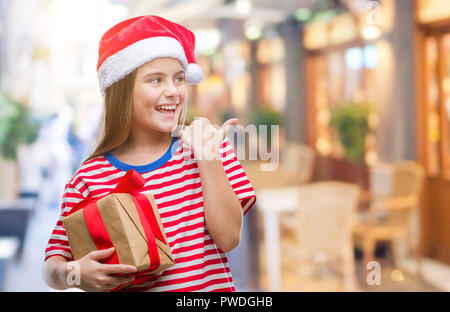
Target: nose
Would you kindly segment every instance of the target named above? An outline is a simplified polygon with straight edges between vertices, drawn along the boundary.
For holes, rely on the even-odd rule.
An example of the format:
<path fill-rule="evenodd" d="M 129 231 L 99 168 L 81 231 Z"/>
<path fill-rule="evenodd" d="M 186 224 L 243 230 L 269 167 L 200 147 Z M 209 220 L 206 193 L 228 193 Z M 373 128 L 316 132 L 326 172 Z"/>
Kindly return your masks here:
<path fill-rule="evenodd" d="M 175 84 L 171 81 L 172 82 L 167 82 L 166 87 L 164 91 L 164 95 L 168 98 L 178 97 L 179 95 L 179 91 Z"/>

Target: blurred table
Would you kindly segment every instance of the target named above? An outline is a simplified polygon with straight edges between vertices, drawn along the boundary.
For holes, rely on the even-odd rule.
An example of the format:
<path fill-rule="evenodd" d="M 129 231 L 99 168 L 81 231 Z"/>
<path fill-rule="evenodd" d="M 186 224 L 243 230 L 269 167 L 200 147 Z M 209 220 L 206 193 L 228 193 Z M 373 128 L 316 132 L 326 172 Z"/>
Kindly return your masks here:
<path fill-rule="evenodd" d="M 0 292 L 4 291 L 4 283 L 5 279 L 9 260 L 13 258 L 17 252 L 19 247 L 19 240 L 15 237 L 0 237 Z"/>
<path fill-rule="evenodd" d="M 281 291 L 281 275 L 280 252 L 279 216 L 280 211 L 281 212 L 295 211 L 298 206 L 298 201 L 297 197 L 298 191 L 301 186 L 292 186 L 288 187 L 264 189 L 256 191 L 257 197 L 256 207 L 263 213 L 266 262 L 266 267 L 269 287 L 269 291 Z"/>
<path fill-rule="evenodd" d="M 279 214 L 282 212 L 294 212 L 298 206 L 298 191 L 302 184 L 297 184 L 292 175 L 280 165 L 275 171 L 263 171 L 261 166 L 263 162 L 259 161 L 241 161 L 243 168 L 251 182 L 257 196 L 256 207 L 262 213 L 264 222 L 264 231 L 267 266 L 267 272 L 270 291 L 281 291 L 281 272 L 280 249 L 280 235 Z M 361 197 L 359 204 L 358 211 L 363 212 L 368 210 L 371 199 L 371 193 L 362 187 Z M 321 180 L 341 180 L 337 177 L 331 176 L 327 179 L 323 175 Z M 353 170 L 352 167 L 345 167 L 344 170 Z M 356 178 L 350 181 L 343 181 L 356 183 Z"/>
<path fill-rule="evenodd" d="M 19 260 L 21 258 L 24 247 L 29 221 L 35 209 L 35 198 L 24 197 L 20 197 L 12 200 L 0 198 L 0 240 L 4 237 L 16 237 L 19 241 L 17 256 Z"/>
<path fill-rule="evenodd" d="M 16 199 L 10 199 L 0 198 L 0 209 L 9 209 L 14 208 L 18 206 L 18 200 Z"/>
<path fill-rule="evenodd" d="M 302 185 L 284 187 L 268 188 L 256 190 L 257 200 L 256 207 L 262 213 L 264 222 L 264 235 L 266 259 L 266 270 L 268 278 L 269 291 L 282 291 L 281 282 L 280 239 L 279 213 L 283 212 L 292 212 L 296 211 L 299 205 L 298 198 L 298 192 Z M 361 203 L 359 210 L 363 211 L 367 210 L 368 202 L 370 202 L 370 192 L 365 191 L 361 195 L 360 203 Z"/>

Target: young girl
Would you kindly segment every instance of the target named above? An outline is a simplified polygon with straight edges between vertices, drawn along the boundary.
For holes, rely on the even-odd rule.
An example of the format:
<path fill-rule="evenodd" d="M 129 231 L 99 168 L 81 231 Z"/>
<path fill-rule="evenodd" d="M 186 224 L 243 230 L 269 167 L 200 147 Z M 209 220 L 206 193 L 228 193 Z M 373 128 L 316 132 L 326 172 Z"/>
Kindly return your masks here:
<path fill-rule="evenodd" d="M 235 291 L 226 254 L 239 243 L 243 215 L 254 205 L 256 199 L 254 191 L 234 152 L 226 134 L 227 128 L 237 123 L 237 119 L 228 120 L 221 128 L 213 127 L 206 118 L 197 119 L 178 133 L 180 138 L 171 136 L 184 122 L 187 99 L 187 83 L 199 83 L 204 77 L 194 58 L 194 34 L 184 27 L 156 16 L 144 16 L 123 21 L 106 32 L 100 41 L 99 60 L 97 69 L 101 92 L 104 96 L 104 115 L 101 137 L 95 150 L 67 183 L 63 197 L 61 215 L 52 233 L 46 249 L 43 270 L 44 278 L 49 286 L 58 289 L 66 289 L 74 286 L 87 291 L 107 291 L 134 279 L 115 274 L 135 272 L 137 267 L 123 264 L 104 264 L 100 261 L 114 253 L 114 248 L 92 252 L 81 259 L 74 261 L 62 221 L 75 204 L 87 197 L 101 196 L 109 193 L 128 170 L 133 169 L 141 174 L 147 182 L 140 192 L 154 194 L 163 226 L 176 264 L 164 271 L 154 275 L 150 281 L 132 288 L 136 291 Z M 80 285 L 70 285 L 67 277 L 74 268 L 78 268 Z"/>

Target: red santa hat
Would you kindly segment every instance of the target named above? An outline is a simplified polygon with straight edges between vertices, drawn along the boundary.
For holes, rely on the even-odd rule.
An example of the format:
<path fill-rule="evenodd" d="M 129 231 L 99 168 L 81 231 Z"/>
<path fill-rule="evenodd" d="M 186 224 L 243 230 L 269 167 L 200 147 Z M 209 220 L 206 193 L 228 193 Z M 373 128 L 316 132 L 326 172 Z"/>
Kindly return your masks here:
<path fill-rule="evenodd" d="M 203 73 L 200 67 L 196 64 L 194 55 L 195 39 L 194 34 L 186 28 L 181 25 L 171 22 L 163 18 L 156 16 L 142 16 L 126 20 L 110 28 L 101 38 L 99 48 L 99 57 L 97 67 L 98 78 L 102 95 L 108 87 L 121 79 L 142 65 L 154 59 L 162 57 L 171 57 L 179 60 L 183 65 L 187 82 L 193 84 L 200 83 L 203 79 Z"/>

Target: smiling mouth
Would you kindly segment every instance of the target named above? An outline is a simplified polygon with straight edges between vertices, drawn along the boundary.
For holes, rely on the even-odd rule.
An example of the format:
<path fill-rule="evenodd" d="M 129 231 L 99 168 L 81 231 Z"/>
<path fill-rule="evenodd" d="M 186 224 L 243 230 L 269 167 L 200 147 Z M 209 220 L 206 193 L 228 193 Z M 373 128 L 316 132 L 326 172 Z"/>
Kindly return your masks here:
<path fill-rule="evenodd" d="M 155 107 L 155 110 L 159 113 L 160 113 L 163 118 L 174 118 L 175 116 L 175 112 L 178 106 L 177 104 L 168 104 L 164 105 L 159 105 Z"/>

